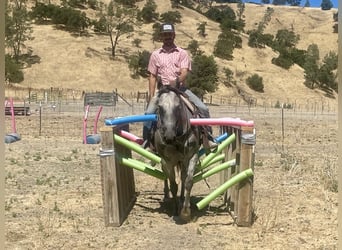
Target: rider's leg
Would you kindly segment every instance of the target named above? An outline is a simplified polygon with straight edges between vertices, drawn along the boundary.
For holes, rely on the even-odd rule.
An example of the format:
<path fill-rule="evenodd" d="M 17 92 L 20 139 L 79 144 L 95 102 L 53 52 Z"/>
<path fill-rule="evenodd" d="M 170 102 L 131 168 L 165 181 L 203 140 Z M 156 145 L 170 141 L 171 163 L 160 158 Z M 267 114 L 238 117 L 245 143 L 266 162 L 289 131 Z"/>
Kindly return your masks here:
<path fill-rule="evenodd" d="M 200 117 L 203 118 L 210 118 L 210 115 L 208 107 L 193 93 L 188 89 L 187 90 L 186 88 L 185 93 L 189 98 L 190 101 L 199 109 Z M 207 136 L 209 141 L 209 147 L 212 148 L 216 147 L 217 145 L 212 135 L 212 130 L 211 126 L 203 126 L 203 127 L 206 131 Z"/>
<path fill-rule="evenodd" d="M 143 138 L 144 142 L 143 144 L 144 148 L 145 148 L 150 146 L 151 135 L 153 123 L 152 121 L 145 121 L 143 124 Z M 150 101 L 145 112 L 145 114 L 155 114 L 157 108 L 156 104 L 157 100 L 157 98 L 155 95 Z"/>
<path fill-rule="evenodd" d="M 185 93 L 189 98 L 189 99 L 199 110 L 201 117 L 206 118 L 210 118 L 210 115 L 208 107 L 192 92 L 188 89 L 187 90 L 186 88 Z"/>

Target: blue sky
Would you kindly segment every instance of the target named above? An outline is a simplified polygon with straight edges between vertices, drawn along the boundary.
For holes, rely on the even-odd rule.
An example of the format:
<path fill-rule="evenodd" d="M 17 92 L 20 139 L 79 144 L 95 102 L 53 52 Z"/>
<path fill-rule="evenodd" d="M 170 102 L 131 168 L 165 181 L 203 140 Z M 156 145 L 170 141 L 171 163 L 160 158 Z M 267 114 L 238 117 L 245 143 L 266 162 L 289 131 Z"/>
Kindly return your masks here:
<path fill-rule="evenodd" d="M 320 7 L 320 6 L 322 2 L 322 0 L 309 0 L 311 7 Z M 338 0 L 331 0 L 332 4 L 333 4 L 333 8 L 338 8 Z M 306 1 L 307 0 L 302 0 L 301 3 L 301 5 L 304 5 Z"/>
<path fill-rule="evenodd" d="M 311 8 L 312 7 L 316 7 L 320 8 L 320 6 L 322 2 L 322 0 L 309 0 Z M 338 8 L 338 0 L 329 0 L 332 2 L 333 6 L 333 8 Z M 245 2 L 261 2 L 261 0 L 245 0 Z M 300 6 L 303 6 L 305 4 L 306 0 L 301 0 L 301 2 Z M 269 1 L 272 2 L 272 0 Z"/>

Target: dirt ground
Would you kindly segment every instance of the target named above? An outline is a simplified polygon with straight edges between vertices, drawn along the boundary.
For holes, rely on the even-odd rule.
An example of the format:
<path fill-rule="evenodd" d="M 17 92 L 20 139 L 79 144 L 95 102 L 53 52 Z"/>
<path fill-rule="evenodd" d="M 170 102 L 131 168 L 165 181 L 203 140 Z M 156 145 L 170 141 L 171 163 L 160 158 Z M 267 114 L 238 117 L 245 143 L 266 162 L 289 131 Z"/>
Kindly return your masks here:
<path fill-rule="evenodd" d="M 228 111 L 233 109 L 221 107 L 211 107 L 212 117 L 238 117 L 245 120 L 254 120 L 257 133 L 257 141 L 255 148 L 253 207 L 257 218 L 251 227 L 237 227 L 229 214 L 222 206 L 222 197 L 215 199 L 208 208 L 198 211 L 193 207 L 193 221 L 184 225 L 177 225 L 170 214 L 170 208 L 162 200 L 162 181 L 135 171 L 135 181 L 137 194 L 137 200 L 130 214 L 121 227 L 104 227 L 104 220 L 100 173 L 99 144 L 91 145 L 82 144 L 82 133 L 81 129 L 82 113 L 71 115 L 56 112 L 49 115 L 49 124 L 43 117 L 43 127 L 41 135 L 37 134 L 40 120 L 37 112 L 28 117 L 16 116 L 16 129 L 23 139 L 5 146 L 6 230 L 6 249 L 337 249 L 337 113 L 307 113 L 291 110 L 285 110 L 283 123 L 280 109 L 263 110 L 259 109 Z M 194 186 L 192 194 L 194 200 L 210 193 L 218 184 L 217 178 L 208 178 L 208 185 L 201 181 Z M 10 129 L 10 117 L 6 117 L 6 126 Z M 140 125 L 131 126 L 138 132 Z"/>

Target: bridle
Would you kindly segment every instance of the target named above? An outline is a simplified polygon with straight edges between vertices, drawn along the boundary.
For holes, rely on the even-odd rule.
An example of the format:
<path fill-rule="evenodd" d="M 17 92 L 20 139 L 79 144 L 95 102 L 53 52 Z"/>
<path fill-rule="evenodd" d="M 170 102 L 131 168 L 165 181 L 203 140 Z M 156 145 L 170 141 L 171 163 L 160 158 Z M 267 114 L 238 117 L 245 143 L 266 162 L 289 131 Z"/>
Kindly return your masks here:
<path fill-rule="evenodd" d="M 192 131 L 192 130 L 190 122 L 190 115 L 188 115 L 189 111 L 185 104 L 180 95 L 182 94 L 179 90 L 170 86 L 165 86 L 159 90 L 158 99 L 159 99 L 161 95 L 166 94 L 164 93 L 174 92 L 179 100 L 180 106 L 177 107 L 179 107 L 179 111 L 177 115 L 175 130 L 176 140 L 174 141 L 179 141 L 183 142 L 189 136 Z M 162 122 L 163 115 L 160 109 L 160 105 L 158 105 L 157 112 L 157 131 L 160 135 L 161 132 Z M 183 131 L 180 134 L 179 131 Z"/>

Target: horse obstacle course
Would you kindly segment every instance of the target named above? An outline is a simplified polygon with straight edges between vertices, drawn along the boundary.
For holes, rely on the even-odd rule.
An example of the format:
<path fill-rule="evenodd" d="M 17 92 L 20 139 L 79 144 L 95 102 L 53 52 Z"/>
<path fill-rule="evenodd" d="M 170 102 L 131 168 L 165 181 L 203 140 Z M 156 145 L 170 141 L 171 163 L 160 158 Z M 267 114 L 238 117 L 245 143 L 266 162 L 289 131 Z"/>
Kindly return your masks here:
<path fill-rule="evenodd" d="M 209 203 L 220 195 L 224 194 L 224 203 L 234 218 L 235 222 L 238 226 L 251 226 L 253 222 L 253 209 L 252 204 L 255 133 L 253 121 L 245 121 L 233 118 L 212 118 L 206 119 L 196 118 L 190 120 L 191 124 L 196 125 L 204 125 L 219 126 L 221 135 L 215 139 L 219 144 L 217 149 L 204 156 L 204 150 L 198 151 L 201 158 L 196 168 L 193 182 L 196 183 L 215 174 L 220 173 L 220 181 L 221 185 L 215 190 L 200 201 L 196 205 L 199 210 L 204 209 Z M 135 116 L 123 117 L 105 121 L 106 126 L 100 129 L 102 141 L 100 152 L 101 176 L 104 211 L 105 226 L 120 226 L 128 215 L 136 200 L 136 196 L 133 169 L 140 171 L 157 178 L 161 180 L 165 180 L 166 176 L 162 171 L 144 162 L 132 159 L 132 150 L 152 162 L 156 163 L 160 163 L 160 157 L 146 150 L 141 147 L 142 139 L 129 132 L 129 123 L 148 121 L 156 121 L 156 115 L 137 115 Z"/>

